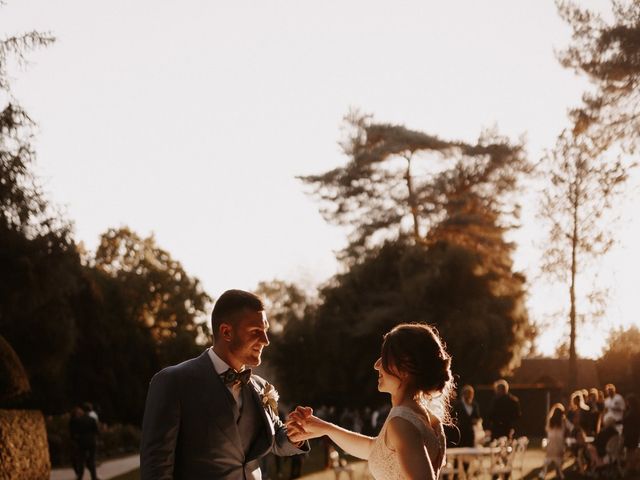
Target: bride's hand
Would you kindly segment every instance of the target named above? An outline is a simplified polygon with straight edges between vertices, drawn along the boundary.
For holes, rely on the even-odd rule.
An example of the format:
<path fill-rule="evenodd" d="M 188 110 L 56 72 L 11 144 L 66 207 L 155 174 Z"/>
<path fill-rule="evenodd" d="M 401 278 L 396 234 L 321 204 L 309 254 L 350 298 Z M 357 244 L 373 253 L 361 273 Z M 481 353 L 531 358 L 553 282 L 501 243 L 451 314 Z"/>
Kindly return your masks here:
<path fill-rule="evenodd" d="M 289 437 L 292 441 L 297 442 L 320 437 L 326 434 L 326 430 L 327 422 L 324 421 L 313 415 L 313 410 L 309 407 L 297 407 L 294 411 L 289 414 L 286 424 L 289 433 Z"/>

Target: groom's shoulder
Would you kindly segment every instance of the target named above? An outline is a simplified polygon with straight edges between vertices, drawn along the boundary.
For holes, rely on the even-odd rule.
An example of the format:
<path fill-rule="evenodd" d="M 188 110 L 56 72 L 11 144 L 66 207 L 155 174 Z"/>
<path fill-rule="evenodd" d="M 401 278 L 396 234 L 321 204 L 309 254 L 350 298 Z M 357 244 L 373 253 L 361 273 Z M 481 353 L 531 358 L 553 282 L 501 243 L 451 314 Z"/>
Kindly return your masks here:
<path fill-rule="evenodd" d="M 188 374 L 198 369 L 198 366 L 202 363 L 203 359 L 203 355 L 206 355 L 206 352 L 196 357 L 192 358 L 175 365 L 172 365 L 164 368 L 155 374 L 154 377 L 159 379 L 162 378 L 180 377 Z"/>

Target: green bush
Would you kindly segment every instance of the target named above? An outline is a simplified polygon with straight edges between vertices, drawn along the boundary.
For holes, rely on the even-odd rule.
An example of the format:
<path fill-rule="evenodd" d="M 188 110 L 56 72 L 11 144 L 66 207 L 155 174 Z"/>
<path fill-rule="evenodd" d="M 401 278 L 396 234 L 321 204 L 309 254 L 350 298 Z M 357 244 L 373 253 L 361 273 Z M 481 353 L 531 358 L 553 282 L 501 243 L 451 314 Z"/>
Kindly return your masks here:
<path fill-rule="evenodd" d="M 138 452 L 141 438 L 141 430 L 137 427 L 132 425 L 128 425 L 114 424 L 116 425 L 107 426 L 102 429 L 99 439 L 98 450 L 102 458 L 108 458 L 125 454 Z"/>

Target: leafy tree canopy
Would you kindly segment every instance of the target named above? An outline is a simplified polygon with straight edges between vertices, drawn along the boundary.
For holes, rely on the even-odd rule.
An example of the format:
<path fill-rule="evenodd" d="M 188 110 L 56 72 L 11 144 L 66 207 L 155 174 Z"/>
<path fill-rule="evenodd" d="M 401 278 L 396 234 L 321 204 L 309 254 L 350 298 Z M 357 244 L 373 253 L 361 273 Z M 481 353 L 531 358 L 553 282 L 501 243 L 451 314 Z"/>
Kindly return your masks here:
<path fill-rule="evenodd" d="M 640 329 L 636 326 L 632 326 L 627 329 L 618 329 L 611 332 L 608 340 L 608 344 L 602 356 L 597 363 L 600 380 L 604 383 L 613 383 L 617 386 L 618 390 L 624 393 L 640 392 Z"/>
<path fill-rule="evenodd" d="M 476 144 L 445 140 L 398 125 L 374 123 L 372 117 L 352 111 L 345 119 L 348 134 L 342 146 L 349 159 L 346 164 L 323 174 L 302 177 L 322 203 L 321 212 L 328 222 L 353 227 L 349 246 L 342 256 L 347 272 L 337 276 L 322 290 L 317 308 L 309 311 L 302 322 L 290 323 L 283 335 L 285 347 L 279 350 L 279 363 L 289 378 L 307 378 L 303 371 L 314 366 L 313 382 L 304 380 L 291 388 L 304 399 L 340 404 L 365 403 L 375 398 L 376 386 L 372 366 L 379 353 L 382 335 L 400 322 L 422 321 L 437 325 L 454 357 L 454 371 L 466 382 L 487 382 L 516 365 L 533 334 L 524 304 L 525 278 L 512 270 L 513 245 L 505 240 L 504 233 L 516 225 L 519 209 L 514 197 L 520 178 L 531 169 L 522 147 L 491 131 L 484 132 Z"/>
<path fill-rule="evenodd" d="M 301 321 L 304 316 L 307 309 L 312 306 L 312 301 L 308 294 L 301 289 L 295 284 L 276 279 L 269 281 L 264 281 L 259 283 L 255 291 L 264 301 L 270 325 L 270 332 L 273 334 L 279 334 L 286 326 L 292 322 Z"/>
<path fill-rule="evenodd" d="M 212 300 L 203 290 L 199 280 L 187 274 L 180 262 L 172 258 L 169 253 L 158 246 L 153 236 L 142 238 L 126 226 L 116 229 L 110 229 L 101 236 L 101 240 L 95 255 L 94 264 L 97 270 L 119 281 L 124 289 L 129 316 L 149 329 L 160 350 L 163 364 L 172 364 L 185 359 L 185 355 L 198 349 L 196 343 L 207 343 L 212 340 L 207 320 L 207 308 Z"/>
<path fill-rule="evenodd" d="M 521 145 L 513 144 L 495 132 L 485 131 L 476 144 L 445 140 L 398 125 L 375 123 L 370 115 L 352 112 L 345 117 L 347 136 L 341 147 L 349 159 L 346 165 L 321 174 L 298 177 L 311 187 L 313 193 L 321 202 L 321 214 L 331 223 L 353 227 L 350 237 L 350 245 L 342 258 L 354 260 L 383 239 L 408 234 L 417 242 L 427 241 L 430 229 L 449 215 L 451 227 L 455 223 L 473 223 L 477 218 L 477 206 L 506 221 L 503 227 L 509 228 L 508 219 L 517 218 L 519 208 L 507 195 L 515 190 L 519 176 L 530 168 Z"/>
<path fill-rule="evenodd" d="M 454 360 L 453 369 L 463 382 L 489 382 L 517 363 L 532 335 L 524 305 L 523 276 L 514 275 L 511 280 L 513 285 L 509 292 L 497 292 L 495 288 L 495 273 L 486 271 L 478 275 L 481 257 L 465 248 L 442 241 L 428 246 L 401 240 L 390 241 L 369 252 L 365 260 L 352 267 L 348 272 L 336 277 L 330 285 L 323 289 L 317 310 L 308 312 L 303 321 L 288 324 L 276 349 L 271 354 L 286 387 L 286 396 L 315 404 L 364 405 L 383 400 L 376 390 L 376 376 L 372 366 L 379 354 L 383 334 L 399 323 L 421 321 L 436 325 L 446 342 Z M 294 377 L 297 382 L 285 382 Z"/>
<path fill-rule="evenodd" d="M 594 137 L 625 140 L 628 147 L 637 144 L 637 133 L 640 128 L 640 2 L 633 0 L 611 1 L 612 21 L 605 21 L 602 15 L 579 6 L 573 2 L 561 0 L 557 2 L 561 17 L 569 24 L 573 31 L 571 45 L 560 54 L 560 60 L 563 65 L 587 76 L 596 89 L 583 95 L 583 105 L 572 112 L 576 135 L 588 131 Z"/>
<path fill-rule="evenodd" d="M 588 135 L 578 135 L 566 130 L 558 137 L 555 147 L 540 161 L 540 172 L 549 180 L 542 193 L 539 208 L 539 216 L 547 227 L 547 238 L 542 264 L 542 272 L 568 285 L 569 323 L 569 383 L 575 387 L 577 380 L 577 364 L 576 339 L 578 332 L 578 320 L 586 318 L 585 314 L 590 310 L 591 321 L 604 313 L 604 293 L 598 290 L 586 291 L 585 287 L 577 288 L 578 281 L 586 266 L 599 259 L 614 246 L 614 228 L 611 214 L 627 180 L 629 167 L 623 159 L 608 159 L 605 155 L 608 144 L 607 140 L 594 138 Z M 588 299 L 589 307 L 579 304 L 580 297 Z"/>

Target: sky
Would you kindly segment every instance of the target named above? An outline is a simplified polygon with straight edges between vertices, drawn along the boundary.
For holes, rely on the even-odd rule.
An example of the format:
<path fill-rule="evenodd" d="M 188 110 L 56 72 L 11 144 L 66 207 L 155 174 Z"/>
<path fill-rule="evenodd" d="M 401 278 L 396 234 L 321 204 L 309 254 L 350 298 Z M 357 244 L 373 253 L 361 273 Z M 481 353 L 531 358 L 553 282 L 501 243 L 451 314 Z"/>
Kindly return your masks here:
<path fill-rule="evenodd" d="M 539 159 L 568 124 L 566 111 L 577 104 L 588 82 L 560 66 L 554 53 L 568 44 L 570 31 L 557 14 L 553 0 L 430 1 L 328 0 L 321 2 L 282 1 L 150 0 L 96 2 L 83 0 L 8 0 L 0 10 L 0 37 L 36 29 L 54 34 L 56 44 L 29 54 L 30 66 L 12 69 L 13 94 L 38 124 L 35 146 L 39 155 L 36 168 L 50 200 L 61 206 L 75 225 L 75 238 L 94 250 L 102 231 L 125 224 L 143 236 L 152 234 L 214 298 L 228 288 L 253 289 L 258 282 L 278 278 L 314 288 L 340 269 L 334 253 L 346 244 L 346 230 L 326 224 L 297 176 L 322 172 L 347 162 L 338 145 L 342 118 L 352 107 L 373 114 L 377 121 L 402 124 L 447 139 L 475 141 L 483 128 L 494 126 L 514 140 L 524 136 L 531 160 Z M 616 249 L 580 280 L 587 286 L 596 274 L 609 289 L 608 315 L 577 340 L 580 354 L 597 356 L 611 328 L 640 323 L 634 302 L 637 290 L 634 272 L 640 264 L 640 221 L 636 212 L 640 197 L 637 174 L 620 204 Z M 533 321 L 544 321 L 566 303 L 566 291 L 539 277 L 541 226 L 535 215 L 536 200 L 532 192 L 523 192 L 523 227 L 514 234 L 516 268 L 526 273 L 530 281 L 529 308 Z M 564 322 L 546 327 L 538 340 L 538 351 L 550 355 L 564 332 Z"/>

